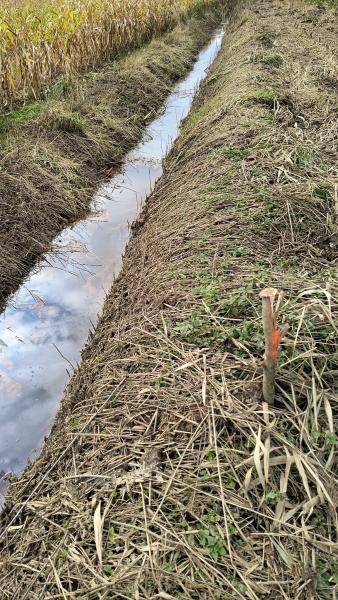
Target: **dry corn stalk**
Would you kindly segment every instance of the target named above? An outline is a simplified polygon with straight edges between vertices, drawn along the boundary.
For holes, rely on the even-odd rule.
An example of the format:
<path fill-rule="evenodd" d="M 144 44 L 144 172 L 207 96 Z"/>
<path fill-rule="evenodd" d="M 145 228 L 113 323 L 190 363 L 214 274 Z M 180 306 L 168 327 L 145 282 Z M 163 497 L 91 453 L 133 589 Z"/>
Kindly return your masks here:
<path fill-rule="evenodd" d="M 278 359 L 278 354 L 281 338 L 281 332 L 277 329 L 276 322 L 276 317 L 274 313 L 274 300 L 278 290 L 271 288 L 266 288 L 260 292 L 260 296 L 262 299 L 262 304 L 263 324 L 265 340 L 265 354 L 263 362 L 263 397 L 266 402 L 271 405 L 274 403 L 275 393 L 275 378 Z"/>
<path fill-rule="evenodd" d="M 14 102 L 37 98 L 48 92 L 52 83 L 59 78 L 70 78 L 80 70 L 109 59 L 120 52 L 139 45 L 151 37 L 153 33 L 162 31 L 172 23 L 176 22 L 195 5 L 201 3 L 196 0 L 110 0 L 43 0 L 38 3 L 34 0 L 19 0 L 7 2 L 3 0 L 0 7 L 0 102 L 2 106 L 11 106 Z M 211 4 L 213 0 L 201 0 L 206 5 Z"/>

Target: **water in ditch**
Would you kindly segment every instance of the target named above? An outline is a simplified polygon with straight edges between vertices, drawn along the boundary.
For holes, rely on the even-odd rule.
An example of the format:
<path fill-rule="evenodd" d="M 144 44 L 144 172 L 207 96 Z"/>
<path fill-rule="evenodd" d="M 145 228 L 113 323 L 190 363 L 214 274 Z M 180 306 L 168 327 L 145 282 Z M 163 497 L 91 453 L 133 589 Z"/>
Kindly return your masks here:
<path fill-rule="evenodd" d="M 178 83 L 164 105 L 163 112 L 147 127 L 142 142 L 128 154 L 121 172 L 100 189 L 93 202 L 96 212 L 86 219 L 67 229 L 54 241 L 53 250 L 23 284 L 0 318 L 0 500 L 6 484 L 2 477 L 8 473 L 20 473 L 29 461 L 39 453 L 45 436 L 49 433 L 65 386 L 86 342 L 90 330 L 95 326 L 107 292 L 121 268 L 123 255 L 130 233 L 130 226 L 162 173 L 162 162 L 178 135 L 180 124 L 189 112 L 196 90 L 219 51 L 224 32 L 220 30 L 199 56 L 189 75 Z"/>

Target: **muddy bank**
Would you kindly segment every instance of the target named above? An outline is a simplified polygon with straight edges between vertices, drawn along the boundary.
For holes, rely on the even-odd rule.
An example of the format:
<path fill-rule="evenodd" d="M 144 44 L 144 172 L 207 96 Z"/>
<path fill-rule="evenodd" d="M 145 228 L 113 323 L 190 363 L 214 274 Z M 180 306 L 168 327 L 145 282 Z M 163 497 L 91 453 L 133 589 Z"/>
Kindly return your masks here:
<path fill-rule="evenodd" d="M 337 579 L 335 449 L 338 292 L 336 278 L 335 150 L 336 98 L 332 81 L 336 63 L 334 13 L 318 6 L 263 0 L 243 7 L 234 14 L 222 50 L 183 127 L 182 134 L 166 164 L 166 172 L 137 222 L 125 257 L 123 272 L 110 292 L 100 324 L 65 395 L 56 426 L 39 460 L 13 485 L 2 520 L 0 588 L 6 599 L 86 598 L 261 598 L 300 600 L 332 598 Z M 286 291 L 278 319 L 283 332 L 275 406 L 269 408 L 261 402 L 263 341 L 258 291 L 269 284 Z"/>
<path fill-rule="evenodd" d="M 202 11 L 141 49 L 88 74 L 71 85 L 63 81 L 56 83 L 47 102 L 34 102 L 0 118 L 1 149 L 0 154 L 0 309 L 9 293 L 14 291 L 39 257 L 50 249 L 51 241 L 63 228 L 87 213 L 93 194 L 100 182 L 107 178 L 109 170 L 117 169 L 126 153 L 140 138 L 146 124 L 154 117 L 175 81 L 190 69 L 199 49 L 205 44 L 221 17 L 222 10 L 218 4 L 218 8 Z"/>

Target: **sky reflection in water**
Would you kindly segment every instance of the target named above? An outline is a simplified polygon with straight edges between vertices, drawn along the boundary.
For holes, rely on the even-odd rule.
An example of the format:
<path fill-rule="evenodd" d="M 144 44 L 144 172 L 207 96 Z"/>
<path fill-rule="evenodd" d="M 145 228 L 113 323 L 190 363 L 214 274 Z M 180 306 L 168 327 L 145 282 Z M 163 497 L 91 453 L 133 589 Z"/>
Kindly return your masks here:
<path fill-rule="evenodd" d="M 77 363 L 91 327 L 95 324 L 114 277 L 120 271 L 123 253 L 129 237 L 129 226 L 162 173 L 162 161 L 177 136 L 180 122 L 188 114 L 196 88 L 219 50 L 223 32 L 218 32 L 212 42 L 201 54 L 189 76 L 177 85 L 173 94 L 168 97 L 163 114 L 147 128 L 143 142 L 127 156 L 123 171 L 99 191 L 94 204 L 101 212 L 65 231 L 54 242 L 55 249 L 21 287 L 15 297 L 0 318 L 0 494 L 2 490 L 1 476 L 5 472 L 19 473 L 40 450 L 44 438 L 50 431 L 59 402 L 73 366 Z"/>

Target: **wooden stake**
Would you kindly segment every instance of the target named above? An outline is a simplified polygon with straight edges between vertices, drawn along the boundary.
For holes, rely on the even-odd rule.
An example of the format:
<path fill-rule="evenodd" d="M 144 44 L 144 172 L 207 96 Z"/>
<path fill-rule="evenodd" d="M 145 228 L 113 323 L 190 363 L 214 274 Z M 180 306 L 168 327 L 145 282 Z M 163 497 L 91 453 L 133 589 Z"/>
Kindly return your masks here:
<path fill-rule="evenodd" d="M 265 355 L 263 363 L 263 397 L 266 402 L 271 405 L 274 405 L 275 389 L 275 378 L 278 359 L 278 352 L 281 339 L 281 333 L 276 327 L 276 320 L 273 309 L 274 299 L 278 291 L 270 287 L 260 291 L 260 296 L 262 299 L 263 324 L 265 340 Z"/>

